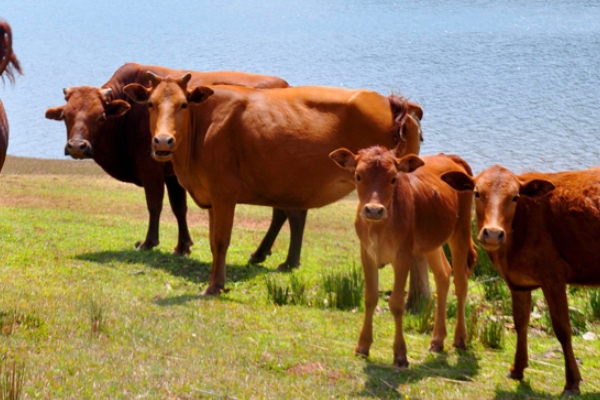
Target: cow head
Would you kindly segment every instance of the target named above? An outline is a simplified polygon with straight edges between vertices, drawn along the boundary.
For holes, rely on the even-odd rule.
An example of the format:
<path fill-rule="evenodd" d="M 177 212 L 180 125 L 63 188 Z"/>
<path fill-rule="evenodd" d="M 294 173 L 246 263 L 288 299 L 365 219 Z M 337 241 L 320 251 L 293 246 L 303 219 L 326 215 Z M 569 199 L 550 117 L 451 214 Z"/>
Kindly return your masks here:
<path fill-rule="evenodd" d="M 124 86 L 124 91 L 133 101 L 147 105 L 150 116 L 150 129 L 152 136 L 152 155 L 156 160 L 165 162 L 171 160 L 173 152 L 177 149 L 180 143 L 185 140 L 189 129 L 190 116 L 189 103 L 201 103 L 213 94 L 213 90 L 205 86 L 198 86 L 189 91 L 187 85 L 191 78 L 190 73 L 178 78 L 158 76 L 148 71 L 147 76 L 152 85 L 150 89 L 135 83 Z"/>
<path fill-rule="evenodd" d="M 356 156 L 350 150 L 343 148 L 338 149 L 329 154 L 330 158 L 340 167 L 354 173 L 359 202 L 358 211 L 358 216 L 368 221 L 380 221 L 386 219 L 388 215 L 388 209 L 399 184 L 398 179 L 400 174 L 411 173 L 425 163 L 415 155 L 407 155 L 401 158 L 397 158 L 394 152 L 380 146 L 375 146 L 359 151 Z"/>
<path fill-rule="evenodd" d="M 549 181 L 541 179 L 532 179 L 524 181 L 502 166 L 496 165 L 485 170 L 473 178 L 461 172 L 450 172 L 443 174 L 441 178 L 452 187 L 459 191 L 474 191 L 476 213 L 478 228 L 478 240 L 483 248 L 488 251 L 497 251 L 510 242 L 513 221 L 517 207 L 521 197 L 537 197 L 542 196 L 554 190 L 555 186 Z"/>
<path fill-rule="evenodd" d="M 111 100 L 112 90 L 110 89 L 85 86 L 67 88 L 63 90 L 67 104 L 62 106 L 46 109 L 46 118 L 65 122 L 67 130 L 67 143 L 65 147 L 65 155 L 78 159 L 91 158 L 93 154 L 93 145 L 100 136 L 105 123 L 108 119 L 122 117 L 131 107 L 125 100 Z"/>

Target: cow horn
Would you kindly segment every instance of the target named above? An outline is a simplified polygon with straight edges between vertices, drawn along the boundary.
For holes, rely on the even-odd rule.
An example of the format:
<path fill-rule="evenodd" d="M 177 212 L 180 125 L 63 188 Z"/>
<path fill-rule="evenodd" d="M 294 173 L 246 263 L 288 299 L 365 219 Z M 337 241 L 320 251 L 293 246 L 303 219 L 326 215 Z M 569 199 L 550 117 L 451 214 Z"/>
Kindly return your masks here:
<path fill-rule="evenodd" d="M 100 90 L 102 98 L 106 101 L 110 100 L 109 99 L 112 95 L 112 89 L 110 88 L 105 88 Z"/>
<path fill-rule="evenodd" d="M 63 93 L 66 97 L 68 89 L 67 88 L 63 88 Z"/>
<path fill-rule="evenodd" d="M 146 75 L 152 86 L 156 86 L 159 83 L 157 75 L 149 71 L 147 71 Z"/>
<path fill-rule="evenodd" d="M 186 86 L 191 79 L 191 77 L 192 77 L 190 73 L 186 73 L 188 74 L 183 75 L 181 79 L 182 79 L 182 83 Z"/>

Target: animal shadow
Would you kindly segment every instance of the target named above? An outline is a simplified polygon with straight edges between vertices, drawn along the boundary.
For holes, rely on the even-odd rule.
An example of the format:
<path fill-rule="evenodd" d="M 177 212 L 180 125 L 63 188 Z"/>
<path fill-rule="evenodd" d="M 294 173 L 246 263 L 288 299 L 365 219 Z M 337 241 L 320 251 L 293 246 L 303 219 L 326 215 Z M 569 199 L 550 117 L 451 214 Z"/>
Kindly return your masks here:
<path fill-rule="evenodd" d="M 365 370 L 367 377 L 364 388 L 358 395 L 363 396 L 375 396 L 379 398 L 394 398 L 403 399 L 407 397 L 398 386 L 413 384 L 417 383 L 428 377 L 439 377 L 458 382 L 464 381 L 466 383 L 472 380 L 479 370 L 479 365 L 477 357 L 471 352 L 456 352 L 456 364 L 452 365 L 447 361 L 449 357 L 447 353 L 436 354 L 432 353 L 429 354 L 426 361 L 418 364 L 412 363 L 408 369 L 401 370 L 396 368 L 391 365 L 387 365 L 366 361 Z"/>
<path fill-rule="evenodd" d="M 524 399 L 554 399 L 559 398 L 560 391 L 554 394 L 537 391 L 532 388 L 529 382 L 526 380 L 519 381 L 515 392 L 503 390 L 497 390 L 493 400 L 503 400 L 523 398 Z M 567 397 L 565 398 L 587 399 L 591 400 L 600 398 L 600 392 L 596 392 L 594 393 L 583 393 L 577 396 Z M 585 391 L 585 381 L 582 384 L 582 391 Z"/>
<path fill-rule="evenodd" d="M 119 251 L 104 251 L 81 254 L 75 257 L 76 259 L 89 262 L 93 262 L 111 267 L 116 263 L 139 264 L 141 269 L 133 274 L 143 274 L 146 268 L 150 268 L 164 271 L 174 276 L 183 278 L 193 283 L 202 285 L 208 283 L 212 266 L 211 262 L 200 261 L 187 257 L 176 256 L 169 253 L 163 252 L 156 250 L 149 251 L 127 250 Z M 230 288 L 232 284 L 245 281 L 250 280 L 259 275 L 265 274 L 268 270 L 260 266 L 251 264 L 227 264 L 226 269 L 226 288 Z"/>

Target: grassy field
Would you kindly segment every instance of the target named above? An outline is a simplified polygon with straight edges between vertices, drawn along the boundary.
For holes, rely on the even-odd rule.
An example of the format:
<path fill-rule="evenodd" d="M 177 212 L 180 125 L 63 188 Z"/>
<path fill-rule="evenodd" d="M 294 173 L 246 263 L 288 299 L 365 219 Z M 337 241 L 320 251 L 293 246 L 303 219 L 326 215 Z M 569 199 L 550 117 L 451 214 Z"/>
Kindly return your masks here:
<path fill-rule="evenodd" d="M 402 372 L 391 367 L 394 324 L 382 294 L 374 325 L 375 339 L 368 361 L 352 355 L 362 321 L 362 308 L 339 311 L 326 304 L 322 289 L 323 276 L 359 268 L 358 243 L 352 228 L 355 200 L 350 198 L 309 213 L 301 268 L 292 275 L 306 286 L 306 300 L 299 305 L 276 306 L 268 297 L 266 281 L 288 284 L 291 275 L 276 272 L 277 265 L 285 259 L 289 232 L 283 231 L 270 258 L 261 266 L 247 265 L 247 260 L 267 228 L 271 209 L 239 205 L 227 264 L 228 292 L 217 298 L 201 298 L 198 293 L 206 286 L 210 264 L 206 213 L 191 204 L 189 219 L 194 243 L 192 257 L 182 258 L 170 255 L 176 241 L 176 224 L 166 201 L 161 224 L 161 245 L 151 253 L 134 251 L 134 243 L 145 236 L 147 217 L 142 189 L 110 179 L 94 163 L 16 158 L 10 156 L 0 177 L 0 399 L 6 391 L 11 372 L 22 379 L 21 398 L 68 399 L 328 398 L 471 399 L 553 398 L 561 393 L 565 381 L 561 347 L 552 334 L 540 292 L 535 293 L 536 314 L 530 329 L 530 365 L 522 383 L 506 378 L 513 356 L 515 341 L 507 291 L 483 265 L 470 283 L 469 304 L 473 332 L 477 332 L 465 354 L 450 348 L 454 319 L 449 319 L 445 353 L 429 354 L 426 313 L 405 318 L 410 368 Z M 599 302 L 595 291 L 569 290 L 574 317 L 580 316 L 574 346 L 584 380 L 581 398 L 600 398 L 600 342 L 582 338 L 586 331 L 600 335 L 593 305 Z M 483 331 L 497 321 L 505 338 L 495 350 Z M 381 291 L 391 289 L 391 268 L 381 270 Z"/>

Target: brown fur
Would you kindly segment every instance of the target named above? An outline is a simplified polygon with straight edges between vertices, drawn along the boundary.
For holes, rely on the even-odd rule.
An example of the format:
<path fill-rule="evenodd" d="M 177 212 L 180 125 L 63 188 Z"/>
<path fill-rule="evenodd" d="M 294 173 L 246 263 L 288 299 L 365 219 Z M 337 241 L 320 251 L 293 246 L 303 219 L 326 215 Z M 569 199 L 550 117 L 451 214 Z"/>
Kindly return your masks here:
<path fill-rule="evenodd" d="M 343 144 L 356 149 L 377 143 L 393 146 L 397 131 L 388 98 L 371 91 L 316 87 L 261 90 L 229 86 L 201 86 L 186 90 L 184 80 L 180 78 L 157 78 L 158 83 L 149 90 L 136 85 L 130 85 L 125 89 L 136 101 L 152 103 L 150 111 L 150 129 L 152 133 L 155 158 L 172 162 L 178 178 L 199 206 L 210 206 L 210 233 L 213 264 L 209 285 L 204 294 L 218 294 L 225 286 L 225 258 L 231 234 L 235 205 L 241 203 L 287 208 L 304 209 L 324 206 L 348 194 L 354 187 L 351 174 L 338 169 L 327 160 L 328 153 Z M 415 138 L 407 138 L 408 148 L 418 148 L 418 132 Z M 182 108 L 186 102 L 199 104 Z"/>
<path fill-rule="evenodd" d="M 20 64 L 12 48 L 12 32 L 9 24 L 4 21 L 0 21 L 0 74 L 3 80 L 6 75 L 10 82 L 14 84 L 14 73 L 16 72 L 22 75 Z M 0 172 L 4 164 L 9 141 L 9 128 L 7 116 L 1 100 L 0 101 Z"/>
<path fill-rule="evenodd" d="M 430 349 L 434 351 L 442 351 L 446 332 L 445 324 L 446 300 L 449 283 L 450 267 L 443 252 L 442 245 L 447 242 L 452 250 L 454 279 L 458 301 L 458 314 L 453 346 L 462 349 L 466 349 L 465 304 L 467 292 L 467 281 L 470 271 L 467 259 L 475 255 L 470 230 L 472 196 L 468 194 L 458 194 L 446 186 L 440 179 L 442 173 L 450 171 L 468 172 L 470 168 L 465 161 L 456 156 L 439 155 L 418 157 L 410 155 L 397 159 L 394 152 L 379 146 L 360 151 L 355 155 L 347 149 L 338 149 L 329 156 L 341 167 L 355 172 L 357 192 L 359 200 L 355 222 L 355 229 L 361 243 L 361 256 L 365 277 L 365 318 L 356 350 L 357 354 L 367 356 L 373 340 L 372 329 L 373 314 L 378 301 L 378 267 L 390 263 L 394 269 L 394 284 L 389 303 L 396 325 L 396 334 L 394 342 L 394 366 L 407 368 L 406 346 L 402 331 L 402 316 L 404 312 L 404 290 L 412 256 L 424 255 L 435 277 L 437 293 L 437 305 L 434 329 Z"/>
<path fill-rule="evenodd" d="M 524 370 L 528 365 L 527 344 L 527 332 L 531 309 L 531 290 L 541 288 L 548 304 L 554 331 L 562 347 L 565 359 L 566 393 L 578 393 L 581 376 L 575 359 L 571 341 L 572 330 L 570 323 L 566 292 L 566 284 L 600 286 L 600 254 L 594 246 L 600 236 L 600 168 L 578 171 L 545 174 L 534 172 L 517 175 L 500 166 L 494 166 L 483 171 L 473 179 L 457 174 L 449 174 L 443 177 L 450 185 L 464 191 L 475 191 L 477 220 L 479 229 L 478 239 L 512 292 L 513 316 L 517 333 L 517 348 L 510 376 L 515 379 L 522 379 Z"/>

